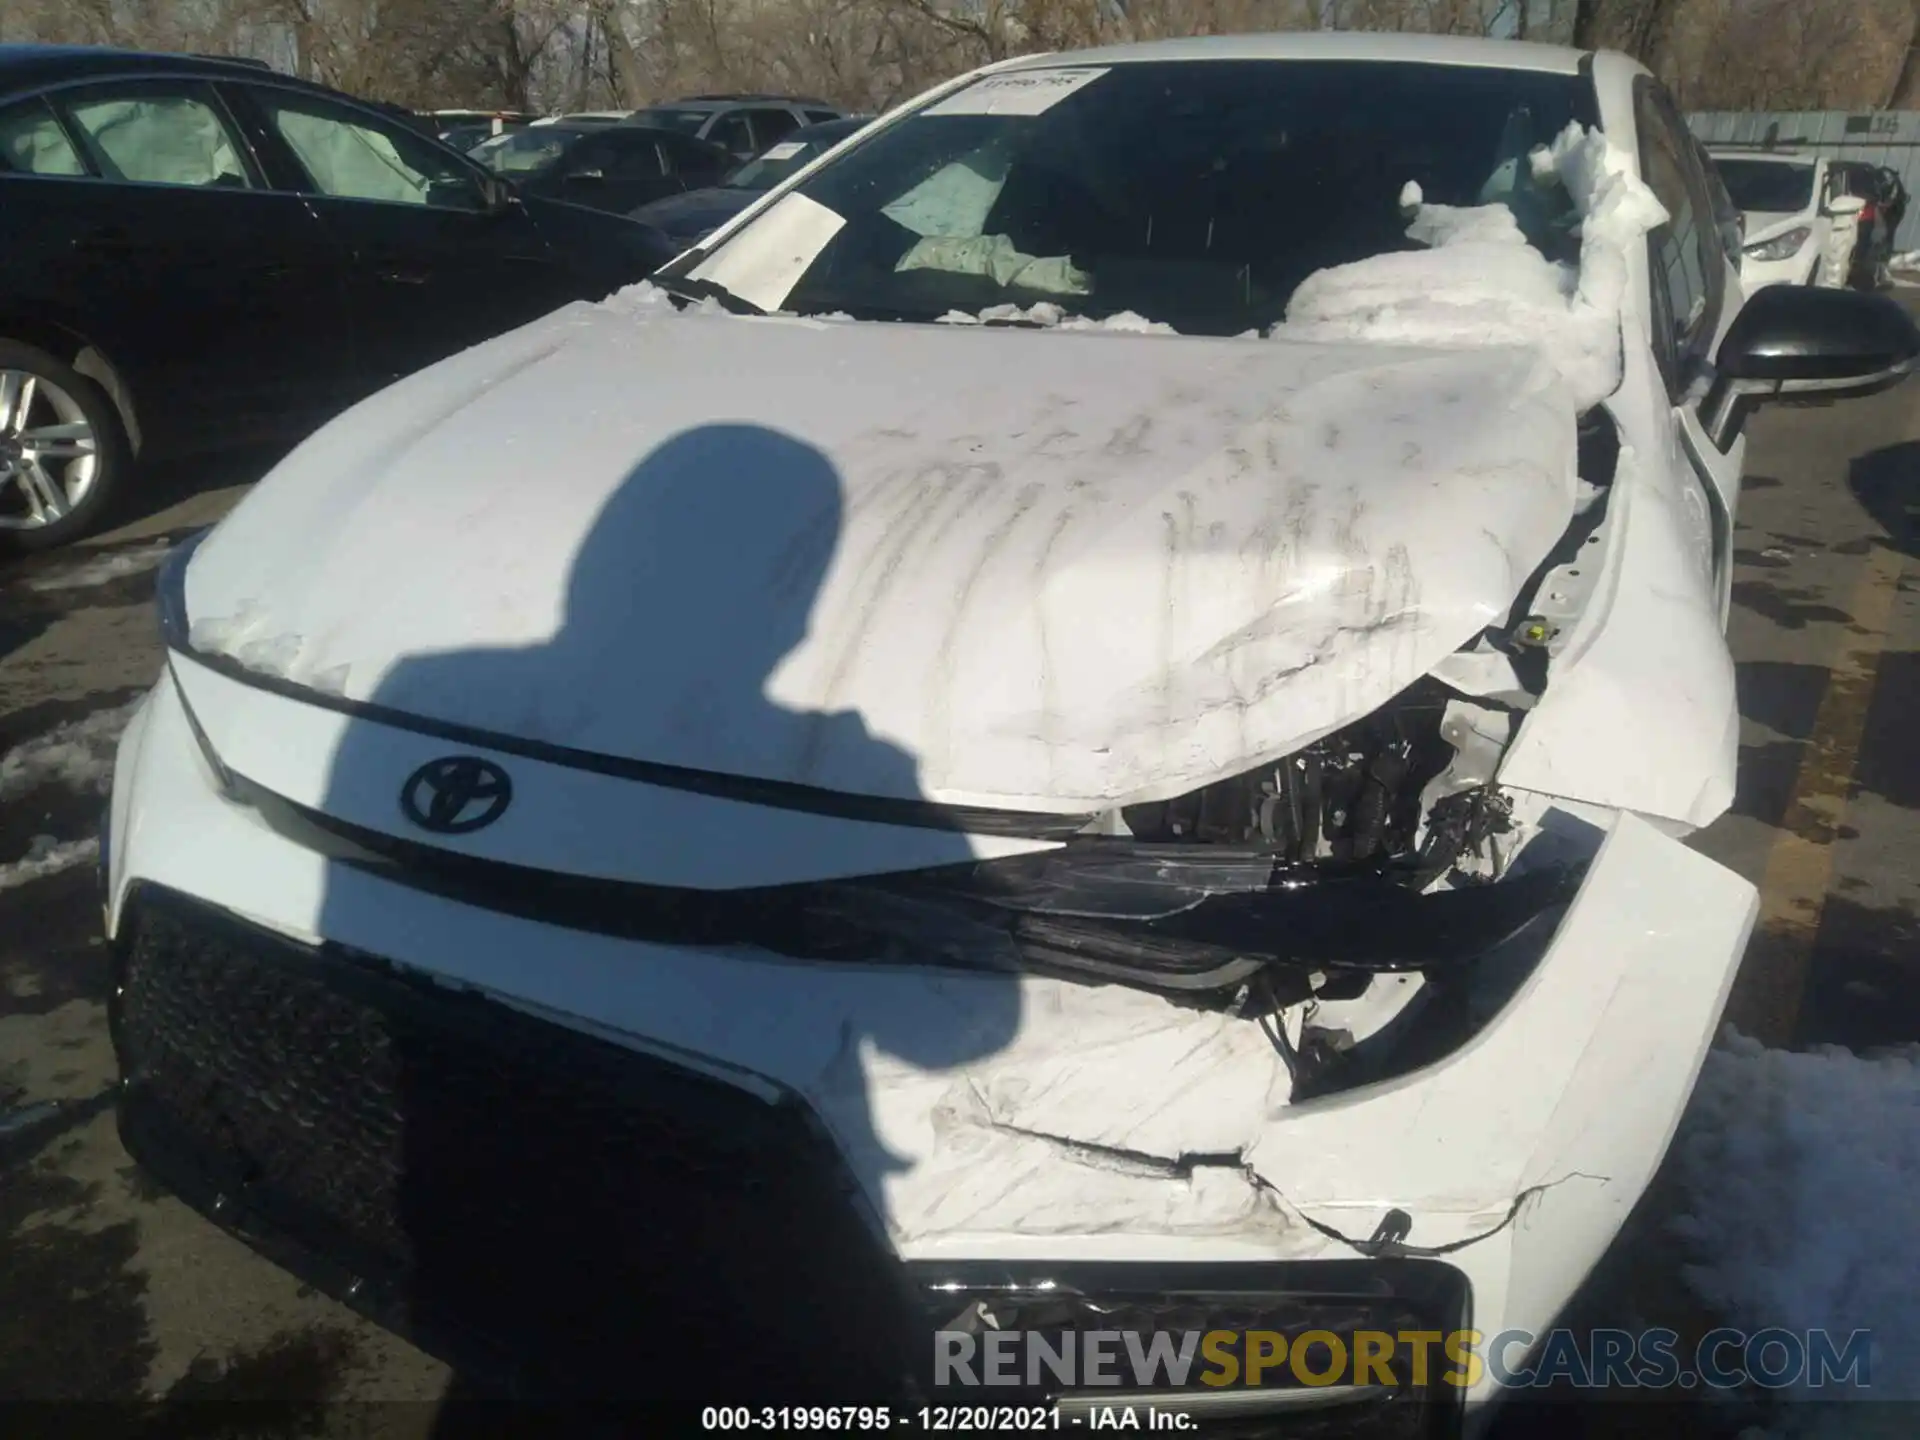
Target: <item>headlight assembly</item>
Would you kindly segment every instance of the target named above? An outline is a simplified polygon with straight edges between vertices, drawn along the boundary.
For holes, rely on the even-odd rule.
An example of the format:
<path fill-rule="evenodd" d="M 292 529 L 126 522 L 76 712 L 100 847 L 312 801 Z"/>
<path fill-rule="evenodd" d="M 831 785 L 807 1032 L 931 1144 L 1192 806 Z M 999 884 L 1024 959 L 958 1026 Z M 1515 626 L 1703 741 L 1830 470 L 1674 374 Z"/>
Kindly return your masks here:
<path fill-rule="evenodd" d="M 1801 226 L 1771 238 L 1748 245 L 1742 253 L 1748 258 L 1760 261 L 1775 261 L 1789 259 L 1805 245 L 1811 234 L 1810 228 Z"/>

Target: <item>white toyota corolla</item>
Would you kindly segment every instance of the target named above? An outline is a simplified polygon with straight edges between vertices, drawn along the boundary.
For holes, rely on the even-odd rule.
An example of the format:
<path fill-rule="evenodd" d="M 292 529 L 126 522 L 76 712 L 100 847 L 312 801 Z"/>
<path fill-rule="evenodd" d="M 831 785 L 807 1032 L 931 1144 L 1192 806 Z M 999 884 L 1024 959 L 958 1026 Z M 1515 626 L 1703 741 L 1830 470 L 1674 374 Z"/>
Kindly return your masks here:
<path fill-rule="evenodd" d="M 1885 299 L 1774 287 L 1741 307 L 1696 152 L 1668 95 L 1627 58 L 1497 42 L 1322 34 L 1183 41 L 1012 61 L 946 84 L 863 130 L 641 287 L 555 315 L 417 374 L 343 415 L 293 453 L 161 580 L 167 668 L 121 743 L 105 855 L 125 1140 L 138 1159 L 191 1203 L 294 1269 L 480 1375 L 531 1392 L 704 1399 L 1118 1397 L 1172 1387 L 1351 1433 L 1438 1434 L 1498 1389 L 1483 1368 L 1341 1365 L 1359 1333 L 1544 1332 L 1612 1238 L 1659 1163 L 1710 1041 L 1757 909 L 1752 886 L 1682 843 L 1733 798 L 1738 714 L 1724 628 L 1745 419 L 1758 403 L 1864 394 L 1907 373 L 1920 337 Z M 1197 1334 L 1289 1336 L 1294 1360 L 1209 1390 Z M 988 1330 L 1060 1348 L 1121 1332 L 1092 1391 L 1079 1361 L 982 1365 Z"/>

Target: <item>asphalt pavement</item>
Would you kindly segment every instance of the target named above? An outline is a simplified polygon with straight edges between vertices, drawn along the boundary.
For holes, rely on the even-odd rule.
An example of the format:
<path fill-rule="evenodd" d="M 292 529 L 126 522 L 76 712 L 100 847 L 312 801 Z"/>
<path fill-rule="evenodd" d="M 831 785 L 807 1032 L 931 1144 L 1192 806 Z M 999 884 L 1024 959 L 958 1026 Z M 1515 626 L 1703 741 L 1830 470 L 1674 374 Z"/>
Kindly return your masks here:
<path fill-rule="evenodd" d="M 268 456 L 176 471 L 128 524 L 85 548 L 0 564 L 0 866 L 14 866 L 0 891 L 0 1428 L 75 1435 L 93 1418 L 140 1415 L 150 1434 L 427 1435 L 451 1378 L 442 1366 L 269 1266 L 148 1183 L 121 1151 L 105 1101 L 116 1076 L 104 1020 L 107 977 L 87 842 L 95 833 L 119 717 L 155 676 L 161 655 L 151 599 L 153 567 L 170 543 L 226 512 Z M 1866 1047 L 1920 1039 L 1920 559 L 1920 385 L 1845 407 L 1766 413 L 1753 428 L 1730 631 L 1744 719 L 1736 806 L 1693 843 L 1761 886 L 1764 914 L 1732 1001 L 1730 1019 L 1772 1044 Z M 1594 1324 L 1672 1316 L 1690 1307 L 1662 1247 L 1663 1187 L 1658 1183 L 1577 1309 Z M 204 1401 L 254 1401 L 243 1425 Z M 14 865 L 35 856 L 35 877 Z"/>

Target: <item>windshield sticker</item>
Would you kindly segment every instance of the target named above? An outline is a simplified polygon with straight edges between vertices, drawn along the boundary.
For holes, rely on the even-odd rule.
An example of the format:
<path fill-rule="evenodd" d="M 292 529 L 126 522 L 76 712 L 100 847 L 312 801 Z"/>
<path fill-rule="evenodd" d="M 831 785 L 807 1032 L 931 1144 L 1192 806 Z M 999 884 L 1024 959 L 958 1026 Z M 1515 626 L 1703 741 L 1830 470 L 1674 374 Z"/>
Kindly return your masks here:
<path fill-rule="evenodd" d="M 924 115 L 1040 115 L 1109 72 L 1104 68 L 1029 70 L 987 77 L 928 107 Z"/>
<path fill-rule="evenodd" d="M 769 313 L 778 310 L 815 260 L 846 223 L 844 216 L 798 192 L 790 193 L 749 224 L 690 273 L 691 278 L 709 280 Z"/>
<path fill-rule="evenodd" d="M 765 151 L 761 158 L 765 160 L 778 161 L 789 159 L 801 153 L 805 147 L 803 143 L 790 141 L 777 144 Z"/>

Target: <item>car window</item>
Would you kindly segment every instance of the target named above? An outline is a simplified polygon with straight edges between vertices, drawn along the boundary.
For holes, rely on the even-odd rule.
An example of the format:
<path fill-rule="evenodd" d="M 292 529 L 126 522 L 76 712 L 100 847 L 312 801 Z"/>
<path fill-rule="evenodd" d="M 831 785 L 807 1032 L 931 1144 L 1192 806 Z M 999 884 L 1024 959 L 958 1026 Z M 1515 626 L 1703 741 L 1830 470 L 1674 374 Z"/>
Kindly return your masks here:
<path fill-rule="evenodd" d="M 609 176 L 628 178 L 660 176 L 664 172 L 659 148 L 650 134 L 612 132 L 589 138 L 568 155 L 566 168 L 573 172 L 597 169 Z"/>
<path fill-rule="evenodd" d="M 799 129 L 728 175 L 724 182 L 725 188 L 756 192 L 765 191 L 780 183 L 812 161 L 842 138 L 837 135 L 821 138 L 809 129 Z"/>
<path fill-rule="evenodd" d="M 652 127 L 672 130 L 692 136 L 697 136 L 712 114 L 709 109 L 679 109 L 671 107 L 650 107 L 633 112 L 628 118 L 637 123 Z"/>
<path fill-rule="evenodd" d="M 757 150 L 745 113 L 736 111 L 720 116 L 706 137 L 710 142 L 720 145 L 741 159 L 749 158 Z"/>
<path fill-rule="evenodd" d="M 1648 235 L 1656 315 L 1661 317 L 1667 333 L 1658 336 L 1671 379 L 1674 360 L 1698 346 L 1712 316 L 1714 298 L 1710 282 L 1719 261 L 1714 220 L 1702 211 L 1686 162 L 1691 146 L 1683 146 L 1660 107 L 1650 86 L 1641 86 L 1637 94 L 1636 121 L 1639 130 L 1642 177 L 1668 213 L 1668 220 Z"/>
<path fill-rule="evenodd" d="M 364 113 L 309 96 L 262 88 L 253 91 L 274 130 L 287 143 L 317 192 L 328 197 L 461 210 L 481 210 L 486 202 L 478 183 L 454 158 L 417 133 L 379 122 Z"/>
<path fill-rule="evenodd" d="M 749 111 L 752 124 L 753 140 L 756 153 L 773 145 L 799 127 L 799 118 L 788 110 L 766 108 Z"/>
<path fill-rule="evenodd" d="M 804 113 L 808 124 L 816 124 L 825 123 L 840 118 L 836 112 L 827 110 L 807 109 Z"/>
<path fill-rule="evenodd" d="M 730 236 L 698 263 L 727 266 L 730 247 L 792 246 L 781 225 L 799 214 L 832 219 L 781 302 L 781 309 L 881 320 L 934 321 L 956 308 L 974 315 L 1001 304 L 1068 303 L 1075 314 L 1097 319 L 1130 312 L 1187 333 L 1234 335 L 1280 322 L 1299 283 L 1325 268 L 1416 248 L 1402 202 L 1412 184 L 1431 206 L 1509 205 L 1524 235 L 1552 260 L 1577 258 L 1572 201 L 1556 181 L 1536 181 L 1526 157 L 1574 123 L 1599 123 L 1592 82 L 1575 74 L 1373 61 L 1144 61 L 1034 72 L 1025 91 L 981 81 L 882 128 L 806 178 L 781 206 Z"/>
<path fill-rule="evenodd" d="M 1816 168 L 1808 164 L 1781 161 L 1715 156 L 1715 163 L 1723 183 L 1737 205 L 1746 212 L 1789 214 L 1805 210 L 1812 202 Z"/>
<path fill-rule="evenodd" d="M 706 142 L 678 136 L 663 136 L 660 140 L 661 147 L 669 162 L 672 172 L 698 184 L 707 184 L 715 180 L 735 162 L 729 154 Z"/>
<path fill-rule="evenodd" d="M 90 148 L 102 176 L 111 180 L 173 186 L 251 188 L 241 145 L 204 87 L 143 84 L 92 88 L 63 96 L 62 104 L 68 118 Z"/>
<path fill-rule="evenodd" d="M 525 177 L 547 169 L 583 137 L 579 129 L 554 126 L 535 126 L 482 140 L 470 153 L 470 157 L 497 174 L 519 177 Z"/>
<path fill-rule="evenodd" d="M 44 100 L 33 99 L 0 111 L 0 170 L 34 175 L 79 176 L 87 174 L 85 165 L 62 130 L 53 112 Z"/>

